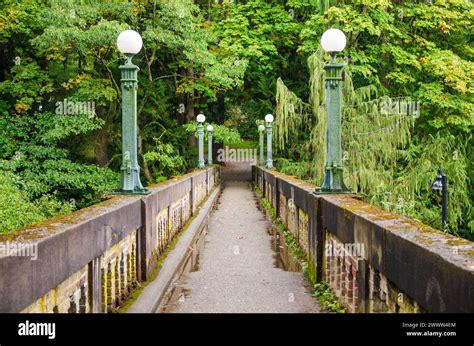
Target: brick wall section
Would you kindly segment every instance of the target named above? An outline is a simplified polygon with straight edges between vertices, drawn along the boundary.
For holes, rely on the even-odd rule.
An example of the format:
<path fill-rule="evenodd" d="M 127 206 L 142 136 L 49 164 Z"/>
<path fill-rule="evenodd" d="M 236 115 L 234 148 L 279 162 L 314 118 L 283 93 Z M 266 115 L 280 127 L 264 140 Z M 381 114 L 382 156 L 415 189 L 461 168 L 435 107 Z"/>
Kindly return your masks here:
<path fill-rule="evenodd" d="M 358 258 L 352 254 L 351 247 L 345 246 L 335 237 L 330 233 L 326 231 L 325 255 L 326 259 L 324 271 L 324 279 L 332 290 L 337 293 L 340 303 L 350 312 L 357 312 L 359 305 L 359 296 L 357 279 L 359 274 L 358 271 Z"/>
<path fill-rule="evenodd" d="M 313 193 L 315 186 L 278 172 L 260 167 L 253 167 L 253 180 L 270 202 L 285 226 L 293 234 L 311 262 L 317 280 L 327 282 L 342 304 L 350 312 L 474 312 L 474 243 L 442 232 L 410 219 L 368 204 L 350 194 L 336 195 L 317 195 Z"/>
<path fill-rule="evenodd" d="M 279 199 L 279 209 L 280 211 L 279 216 L 282 222 L 287 229 L 288 227 L 288 216 L 287 199 L 284 194 L 280 194 Z"/>
<path fill-rule="evenodd" d="M 151 194 L 143 196 L 116 196 L 105 202 L 63 217 L 52 219 L 35 226 L 0 235 L 0 245 L 26 243 L 37 244 L 37 261 L 28 257 L 13 256 L 0 252 L 0 312 L 49 312 L 70 313 L 111 312 L 118 308 L 135 288 L 139 282 L 147 279 L 165 249 L 192 216 L 220 180 L 220 167 L 210 167 L 150 187 Z"/>
<path fill-rule="evenodd" d="M 61 313 L 76 312 L 89 312 L 87 294 L 86 294 L 88 287 L 87 274 L 88 274 L 86 266 L 79 271 L 70 276 L 69 278 L 51 290 L 45 295 L 29 306 L 22 311 L 28 313 L 36 313 L 57 312 Z"/>
<path fill-rule="evenodd" d="M 101 312 L 111 312 L 115 309 L 120 306 L 121 302 L 133 291 L 137 284 L 137 268 L 136 264 L 137 252 L 137 232 L 134 231 L 121 241 L 108 249 L 101 258 L 100 267 L 102 275 L 101 279 L 102 297 Z"/>
<path fill-rule="evenodd" d="M 308 214 L 303 211 L 302 209 L 298 208 L 298 240 L 299 244 L 305 253 L 309 254 L 309 218 Z"/>

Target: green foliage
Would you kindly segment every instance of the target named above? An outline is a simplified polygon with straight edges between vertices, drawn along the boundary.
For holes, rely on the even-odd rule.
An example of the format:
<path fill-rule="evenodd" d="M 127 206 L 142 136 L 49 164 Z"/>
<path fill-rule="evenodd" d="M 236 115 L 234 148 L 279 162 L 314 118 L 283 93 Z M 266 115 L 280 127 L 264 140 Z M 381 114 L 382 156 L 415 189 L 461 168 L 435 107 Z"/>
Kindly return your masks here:
<path fill-rule="evenodd" d="M 473 213 L 472 208 L 474 197 L 472 187 L 472 162 L 467 158 L 472 149 L 472 130 L 474 125 L 473 60 L 472 40 L 474 7 L 470 1 L 458 0 L 429 4 L 425 2 L 396 2 L 385 0 L 371 2 L 356 0 L 322 7 L 312 13 L 301 31 L 302 43 L 297 50 L 310 55 L 308 59 L 309 75 L 309 103 L 305 103 L 293 92 L 279 79 L 277 85 L 275 133 L 278 147 L 277 167 L 283 171 L 317 183 L 322 183 L 325 154 L 325 131 L 326 125 L 323 64 L 327 57 L 318 48 L 321 35 L 328 27 L 338 27 L 347 34 L 348 41 L 344 59 L 350 63 L 344 68 L 343 137 L 345 180 L 351 188 L 359 192 L 370 202 L 423 221 L 440 229 L 440 200 L 429 190 L 439 164 L 449 173 L 449 232 L 472 238 Z M 417 101 L 421 105 L 419 118 L 400 114 L 384 115 L 380 111 L 389 98 L 405 97 L 405 101 Z M 284 80 L 293 83 L 291 77 Z"/>
<path fill-rule="evenodd" d="M 144 155 L 144 159 L 149 163 L 153 165 L 153 172 L 155 181 L 158 182 L 165 180 L 169 177 L 175 176 L 180 174 L 183 170 L 185 166 L 185 162 L 184 158 L 177 153 L 176 149 L 170 143 L 163 144 L 156 138 L 156 147 L 154 151 L 149 151 Z"/>
<path fill-rule="evenodd" d="M 34 204 L 30 202 L 25 194 L 20 191 L 14 184 L 14 175 L 3 171 L 0 177 L 0 216 L 1 214 L 0 223 L 0 233 L 15 229 L 25 225 L 33 223 L 41 220 L 40 213 Z"/>
<path fill-rule="evenodd" d="M 214 5 L 211 14 L 211 28 L 216 33 L 217 41 L 222 53 L 248 62 L 244 80 L 244 87 L 226 94 L 227 120 L 231 120 L 228 125 L 237 125 L 243 138 L 253 138 L 258 135 L 255 120 L 263 118 L 265 114 L 274 112 L 275 81 L 277 77 L 295 73 L 300 67 L 302 58 L 294 52 L 299 40 L 298 36 L 301 25 L 281 2 L 249 1 L 242 3 L 225 2 L 221 5 Z"/>
<path fill-rule="evenodd" d="M 0 175 L 0 233 L 6 232 L 38 222 L 59 214 L 64 214 L 73 210 L 75 206 L 70 203 L 64 202 L 53 195 L 44 195 L 34 202 L 30 201 L 27 194 L 16 186 L 16 177 L 8 168 L 8 162 L 1 162 Z"/>
<path fill-rule="evenodd" d="M 251 140 L 241 140 L 238 142 L 225 142 L 224 144 L 229 147 L 231 148 L 238 149 L 254 149 L 258 148 L 258 142 Z"/>
<path fill-rule="evenodd" d="M 442 230 L 441 217 L 441 198 L 430 189 L 436 175 L 438 164 L 442 163 L 443 171 L 447 175 L 449 195 L 448 202 L 449 218 L 448 222 L 450 231 L 459 235 L 468 235 L 474 231 L 472 221 L 466 222 L 466 220 L 473 220 L 474 210 L 469 196 L 469 189 L 468 162 L 466 149 L 468 145 L 459 141 L 452 135 L 448 133 L 439 132 L 434 135 L 429 135 L 417 144 L 411 146 L 406 153 L 407 163 L 403 170 L 389 189 L 385 188 L 377 189 L 377 192 L 383 191 L 382 195 L 375 193 L 371 194 L 371 199 L 376 200 L 388 208 L 403 214 L 409 214 L 437 228 Z"/>
<path fill-rule="evenodd" d="M 281 78 L 278 78 L 277 83 L 277 91 L 276 95 L 277 105 L 275 125 L 275 138 L 277 142 L 277 147 L 281 149 L 286 147 L 291 139 L 298 136 L 298 132 L 302 127 L 305 113 L 307 110 L 307 106 L 298 97 L 285 86 Z"/>
<path fill-rule="evenodd" d="M 307 161 L 296 161 L 282 157 L 278 157 L 274 162 L 275 165 L 279 171 L 285 174 L 296 176 L 302 179 L 309 180 L 313 179 L 313 172 L 314 168 L 312 163 Z"/>
<path fill-rule="evenodd" d="M 184 173 L 193 161 L 194 149 L 189 147 L 182 124 L 184 119 L 176 112 L 175 106 L 182 94 L 201 101 L 202 108 L 216 100 L 217 94 L 241 86 L 247 60 L 224 53 L 216 44 L 215 32 L 203 24 L 204 18 L 200 8 L 188 0 L 155 3 L 104 1 L 74 1 L 70 0 L 18 2 L 6 0 L 0 7 L 0 49 L 5 53 L 0 65 L 0 158 L 7 160 L 13 179 L 12 186 L 20 189 L 26 202 L 47 208 L 33 213 L 40 219 L 63 211 L 54 207 L 54 201 L 67 204 L 73 198 L 76 209 L 101 200 L 103 196 L 118 187 L 121 155 L 120 100 L 120 73 L 118 68 L 121 58 L 116 48 L 116 38 L 122 30 L 132 28 L 143 34 L 144 48 L 134 60 L 140 67 L 138 116 L 140 128 L 139 135 L 139 155 L 145 180 L 151 183 Z M 85 114 L 70 114 L 63 106 L 66 101 L 94 103 L 94 112 Z M 215 137 L 217 141 L 240 141 L 238 132 L 216 125 Z M 34 222 L 38 218 L 25 218 Z"/>
<path fill-rule="evenodd" d="M 34 105 L 40 103 L 43 99 L 45 94 L 53 91 L 52 81 L 48 74 L 41 70 L 35 61 L 25 65 L 14 66 L 11 70 L 12 78 L 13 79 L 4 81 L 0 83 L 0 92 L 12 100 L 13 111 L 17 114 L 21 114 L 26 111 L 31 110 Z"/>
<path fill-rule="evenodd" d="M 190 94 L 198 93 L 211 100 L 215 100 L 217 92 L 222 92 L 240 86 L 242 82 L 242 77 L 247 65 L 247 61 L 231 54 L 220 52 L 222 46 L 208 49 L 209 44 L 217 40 L 213 30 L 206 29 L 206 25 L 202 25 L 203 18 L 199 7 L 189 0 L 178 0 L 161 2 L 161 8 L 156 17 L 149 20 L 149 25 L 144 33 L 144 38 L 151 43 L 151 47 L 166 47 L 175 58 L 179 56 L 179 61 L 170 62 L 181 70 L 188 70 L 190 74 L 183 78 L 177 79 L 176 92 Z"/>
<path fill-rule="evenodd" d="M 343 146 L 345 150 L 346 180 L 353 189 L 365 193 L 373 190 L 381 184 L 389 184 L 394 178 L 394 174 L 402 148 L 409 142 L 414 121 L 414 117 L 399 113 L 393 114 L 382 114 L 382 106 L 391 100 L 384 97 L 373 99 L 372 95 L 378 96 L 378 90 L 372 85 L 365 86 L 355 90 L 353 88 L 351 73 L 344 68 L 343 113 L 344 118 L 343 127 Z M 285 149 L 287 144 L 299 131 L 310 132 L 301 148 L 307 157 L 316 157 L 318 162 L 314 162 L 315 169 L 310 172 L 308 163 L 296 165 L 288 161 L 289 167 L 281 160 L 283 171 L 294 171 L 296 175 L 320 181 L 324 179 L 324 166 L 317 163 L 326 161 L 326 110 L 324 86 L 324 62 L 322 52 L 318 51 L 309 57 L 308 62 L 311 71 L 310 82 L 310 99 L 309 103 L 313 112 L 303 113 L 308 107 L 293 93 L 288 90 L 280 79 L 277 85 L 277 118 L 275 135 L 279 149 Z"/>
<path fill-rule="evenodd" d="M 168 1 L 24 1 L 5 0 L 0 6 L 0 158 L 6 160 L 13 175 L 12 186 L 20 189 L 29 203 L 36 203 L 44 196 L 66 204 L 73 198 L 80 207 L 96 202 L 118 185 L 121 156 L 121 98 L 119 65 L 122 59 L 116 48 L 116 37 L 121 30 L 132 28 L 142 35 L 145 47 L 133 59 L 140 68 L 138 93 L 139 157 L 143 181 L 151 183 L 183 173 L 195 165 L 195 115 L 201 111 L 213 125 L 215 142 L 235 146 L 248 145 L 240 139 L 258 139 L 257 127 L 266 113 L 275 113 L 276 165 L 283 171 L 320 184 L 323 174 L 325 153 L 324 52 L 318 48 L 321 35 L 327 27 L 340 27 L 347 35 L 347 46 L 340 58 L 348 63 L 344 70 L 344 140 L 346 181 L 370 201 L 439 227 L 439 198 L 428 190 L 439 163 L 445 168 L 450 186 L 450 231 L 465 235 L 474 234 L 473 192 L 474 166 L 472 130 L 474 125 L 473 4 L 466 0 L 432 1 L 351 0 L 347 1 L 267 1 L 259 0 L 243 1 L 195 2 L 190 0 Z M 388 96 L 409 98 L 421 103 L 420 117 L 380 116 L 380 105 Z M 95 103 L 94 114 L 65 114 L 58 106 L 65 100 Z"/>
<path fill-rule="evenodd" d="M 212 135 L 213 137 L 213 141 L 217 143 L 232 143 L 237 144 L 241 142 L 240 134 L 237 129 L 230 128 L 224 125 L 220 125 L 212 123 L 213 129 Z M 197 122 L 193 121 L 195 122 L 190 122 L 184 125 L 185 131 L 189 133 L 193 133 L 197 138 Z M 206 129 L 209 124 L 204 122 L 203 127 Z M 204 131 L 205 138 L 207 138 L 207 131 Z"/>
<path fill-rule="evenodd" d="M 322 282 L 319 282 L 313 285 L 314 290 L 313 295 L 314 297 L 318 298 L 321 303 L 321 305 L 325 308 L 330 312 L 340 313 L 344 313 L 345 311 L 340 305 L 337 299 L 326 283 Z"/>

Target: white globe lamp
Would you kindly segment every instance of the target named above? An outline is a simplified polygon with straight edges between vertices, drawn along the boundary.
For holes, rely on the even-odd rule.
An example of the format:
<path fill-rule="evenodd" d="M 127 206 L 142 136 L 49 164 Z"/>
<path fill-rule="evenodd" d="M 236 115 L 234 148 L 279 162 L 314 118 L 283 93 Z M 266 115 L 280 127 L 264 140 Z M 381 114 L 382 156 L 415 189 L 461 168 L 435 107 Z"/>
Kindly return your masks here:
<path fill-rule="evenodd" d="M 204 114 L 200 113 L 202 114 L 198 114 L 196 119 L 199 123 L 203 123 L 204 122 L 206 118 L 205 118 Z"/>
<path fill-rule="evenodd" d="M 125 30 L 118 35 L 117 42 L 117 46 L 119 51 L 124 54 L 129 55 L 135 55 L 141 50 L 143 43 L 142 39 L 139 33 L 133 30 Z"/>
<path fill-rule="evenodd" d="M 321 45 L 324 50 L 329 53 L 336 53 L 341 51 L 345 48 L 346 44 L 346 36 L 341 30 L 337 29 L 329 29 L 322 34 L 321 41 Z"/>

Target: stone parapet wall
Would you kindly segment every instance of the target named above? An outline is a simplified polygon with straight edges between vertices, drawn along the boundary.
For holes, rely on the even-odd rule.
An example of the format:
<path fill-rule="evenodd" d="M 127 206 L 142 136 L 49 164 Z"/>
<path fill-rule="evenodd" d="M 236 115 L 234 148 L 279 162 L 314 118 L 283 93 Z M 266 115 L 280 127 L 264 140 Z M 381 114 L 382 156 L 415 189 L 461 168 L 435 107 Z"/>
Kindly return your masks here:
<path fill-rule="evenodd" d="M 318 281 L 325 281 L 348 312 L 474 312 L 474 243 L 442 232 L 416 221 L 368 204 L 351 194 L 314 195 L 315 186 L 278 172 L 260 167 L 253 167 L 253 182 L 270 202 L 284 225 L 294 236 L 310 261 L 309 266 Z"/>
<path fill-rule="evenodd" d="M 147 280 L 164 251 L 195 213 L 199 212 L 199 207 L 220 180 L 220 168 L 215 166 L 204 169 L 149 187 L 151 194 L 141 196 L 115 196 L 104 202 L 62 217 L 56 218 L 31 227 L 0 235 L 0 312 L 51 312 L 68 313 L 111 312 L 117 309 L 141 281 Z M 31 256 L 18 256 L 10 250 L 15 246 L 30 247 L 36 251 L 35 259 Z"/>

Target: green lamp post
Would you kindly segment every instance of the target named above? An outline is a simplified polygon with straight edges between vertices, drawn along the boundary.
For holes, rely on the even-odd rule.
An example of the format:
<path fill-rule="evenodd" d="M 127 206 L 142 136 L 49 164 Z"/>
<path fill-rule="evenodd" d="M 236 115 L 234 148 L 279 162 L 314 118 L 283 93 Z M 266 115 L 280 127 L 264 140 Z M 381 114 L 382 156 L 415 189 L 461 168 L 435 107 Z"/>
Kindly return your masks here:
<path fill-rule="evenodd" d="M 204 129 L 203 124 L 205 120 L 205 116 L 202 114 L 198 114 L 197 118 L 196 119 L 198 123 L 197 127 L 198 135 L 198 150 L 199 154 L 198 161 L 198 168 L 201 168 L 200 169 L 205 167 L 204 154 Z"/>
<path fill-rule="evenodd" d="M 328 29 L 322 36 L 321 41 L 321 45 L 324 50 L 329 53 L 331 58 L 330 62 L 325 65 L 326 75 L 326 103 L 327 117 L 326 142 L 326 151 L 325 178 L 322 187 L 315 190 L 317 194 L 328 193 L 346 193 L 351 192 L 345 185 L 343 181 L 343 166 L 342 155 L 341 132 L 341 109 L 342 87 L 342 70 L 344 65 L 336 62 L 336 55 L 346 47 L 346 38 L 344 33 L 337 29 Z"/>
<path fill-rule="evenodd" d="M 207 127 L 208 139 L 208 165 L 211 166 L 212 166 L 213 162 L 212 157 L 212 135 L 213 127 L 212 125 L 208 125 Z"/>
<path fill-rule="evenodd" d="M 259 136 L 259 145 L 260 151 L 259 160 L 259 164 L 262 165 L 264 164 L 264 159 L 263 155 L 264 151 L 264 136 L 265 126 L 261 124 L 258 126 Z"/>
<path fill-rule="evenodd" d="M 267 151 L 266 168 L 273 169 L 272 150 L 272 124 L 274 120 L 274 118 L 272 114 L 267 114 L 265 117 L 266 126 L 267 134 Z"/>
<path fill-rule="evenodd" d="M 117 37 L 117 46 L 119 51 L 123 54 L 127 56 L 127 62 L 119 67 L 121 71 L 122 114 L 122 154 L 121 177 L 121 188 L 116 192 L 122 194 L 148 194 L 149 190 L 143 187 L 140 178 L 140 169 L 137 158 L 137 90 L 138 86 L 137 75 L 139 68 L 132 63 L 132 57 L 142 49 L 142 38 L 136 31 L 130 30 L 125 30 Z"/>

